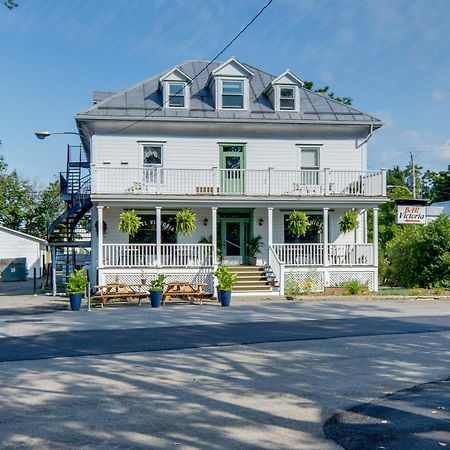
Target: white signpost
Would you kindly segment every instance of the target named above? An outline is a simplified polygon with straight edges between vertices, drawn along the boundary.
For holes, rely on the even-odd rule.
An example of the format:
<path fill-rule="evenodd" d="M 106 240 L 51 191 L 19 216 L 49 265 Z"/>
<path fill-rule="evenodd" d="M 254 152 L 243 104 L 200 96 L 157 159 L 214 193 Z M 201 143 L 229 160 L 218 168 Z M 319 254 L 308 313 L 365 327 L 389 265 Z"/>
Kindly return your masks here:
<path fill-rule="evenodd" d="M 426 224 L 426 206 L 406 205 L 397 205 L 397 224 Z"/>

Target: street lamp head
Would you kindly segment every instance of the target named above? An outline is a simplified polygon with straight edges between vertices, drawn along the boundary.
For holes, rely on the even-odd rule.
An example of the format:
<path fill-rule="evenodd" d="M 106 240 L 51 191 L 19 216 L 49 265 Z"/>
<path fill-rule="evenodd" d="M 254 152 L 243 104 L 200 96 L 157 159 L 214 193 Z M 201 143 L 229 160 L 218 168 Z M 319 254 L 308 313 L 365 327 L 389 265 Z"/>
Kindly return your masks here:
<path fill-rule="evenodd" d="M 48 131 L 41 131 L 39 132 L 35 132 L 36 137 L 41 140 L 46 138 L 47 137 L 51 135 L 52 134 Z"/>

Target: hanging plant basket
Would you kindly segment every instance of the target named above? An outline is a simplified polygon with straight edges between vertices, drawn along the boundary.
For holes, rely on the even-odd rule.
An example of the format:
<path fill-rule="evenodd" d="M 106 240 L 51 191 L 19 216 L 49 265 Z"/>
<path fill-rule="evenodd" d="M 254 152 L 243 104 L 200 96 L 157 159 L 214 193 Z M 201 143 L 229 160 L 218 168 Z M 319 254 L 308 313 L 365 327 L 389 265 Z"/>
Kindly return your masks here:
<path fill-rule="evenodd" d="M 188 209 L 180 210 L 176 215 L 176 231 L 178 234 L 189 235 L 195 232 L 196 228 L 196 214 L 192 210 Z"/>
<path fill-rule="evenodd" d="M 125 211 L 120 214 L 119 223 L 118 227 L 120 231 L 127 234 L 132 237 L 136 235 L 139 230 L 141 226 L 142 222 L 140 218 L 133 209 L 130 211 Z"/>
<path fill-rule="evenodd" d="M 347 233 L 355 230 L 359 227 L 359 223 L 357 214 L 355 210 L 348 210 L 340 217 L 339 222 L 338 222 L 341 233 Z"/>
<path fill-rule="evenodd" d="M 293 211 L 288 217 L 288 229 L 291 234 L 297 237 L 304 237 L 310 225 L 308 221 L 308 217 L 305 213 L 298 211 Z"/>

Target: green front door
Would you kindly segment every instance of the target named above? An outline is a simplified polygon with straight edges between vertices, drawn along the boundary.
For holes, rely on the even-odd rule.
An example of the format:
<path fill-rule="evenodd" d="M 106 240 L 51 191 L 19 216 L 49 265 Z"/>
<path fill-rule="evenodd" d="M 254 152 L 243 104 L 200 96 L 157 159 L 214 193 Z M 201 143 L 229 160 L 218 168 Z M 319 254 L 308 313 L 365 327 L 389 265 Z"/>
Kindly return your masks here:
<path fill-rule="evenodd" d="M 245 145 L 234 145 L 222 144 L 220 147 L 220 188 L 222 193 L 235 194 L 244 194 L 244 180 L 245 158 Z"/>
<path fill-rule="evenodd" d="M 226 264 L 248 264 L 248 257 L 247 244 L 250 237 L 250 226 L 251 222 L 250 219 L 244 218 L 228 218 L 226 219 L 221 219 L 221 246 L 222 258 Z"/>

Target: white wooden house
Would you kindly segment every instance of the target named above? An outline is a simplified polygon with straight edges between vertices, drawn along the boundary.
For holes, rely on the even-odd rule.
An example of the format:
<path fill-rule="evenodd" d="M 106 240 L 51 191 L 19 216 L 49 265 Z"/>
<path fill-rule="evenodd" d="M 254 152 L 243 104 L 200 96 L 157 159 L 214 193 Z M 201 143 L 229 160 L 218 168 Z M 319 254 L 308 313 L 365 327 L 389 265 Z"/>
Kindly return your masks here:
<path fill-rule="evenodd" d="M 94 92 L 94 105 L 75 117 L 91 169 L 92 183 L 91 192 L 93 222 L 97 231 L 92 233 L 92 276 L 102 283 L 120 280 L 135 284 L 163 272 L 173 279 L 207 281 L 213 290 L 213 271 L 219 262 L 231 265 L 247 265 L 247 242 L 253 236 L 262 236 L 265 246 L 257 258 L 262 277 L 243 279 L 238 288 L 255 291 L 264 289 L 282 293 L 284 284 L 290 279 L 300 284 L 312 279 L 314 291 L 355 278 L 377 290 L 377 227 L 378 205 L 386 200 L 385 170 L 367 171 L 367 146 L 372 133 L 383 125 L 378 119 L 303 87 L 301 79 L 290 71 L 274 76 L 232 58 L 226 62 L 188 61 L 119 93 Z M 287 231 L 287 217 L 294 210 L 306 212 L 313 224 L 305 238 L 296 238 Z M 184 236 L 175 234 L 174 217 L 178 210 L 190 208 L 196 213 L 197 227 L 194 235 Z M 118 230 L 120 212 L 133 209 L 142 217 L 143 225 L 137 236 L 131 238 Z M 354 232 L 344 234 L 339 231 L 338 220 L 348 209 L 356 209 L 360 227 Z M 367 211 L 373 209 L 375 243 L 369 243 L 367 237 Z M 274 277 L 277 283 L 268 283 Z"/>

